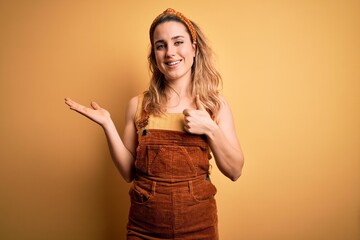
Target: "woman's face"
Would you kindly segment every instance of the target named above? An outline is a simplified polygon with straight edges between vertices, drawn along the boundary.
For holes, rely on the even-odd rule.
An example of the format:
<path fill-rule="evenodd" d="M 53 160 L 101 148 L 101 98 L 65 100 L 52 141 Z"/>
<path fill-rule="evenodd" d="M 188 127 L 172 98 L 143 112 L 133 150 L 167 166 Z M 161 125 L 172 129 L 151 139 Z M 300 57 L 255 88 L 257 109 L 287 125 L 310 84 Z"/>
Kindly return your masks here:
<path fill-rule="evenodd" d="M 191 68 L 193 64 L 196 50 L 195 44 L 192 44 L 191 40 L 186 28 L 181 22 L 170 21 L 159 24 L 154 31 L 154 41 L 153 43 L 155 56 L 157 65 L 159 69 L 164 75 L 167 80 L 175 80 L 184 79 L 189 80 L 191 77 Z"/>

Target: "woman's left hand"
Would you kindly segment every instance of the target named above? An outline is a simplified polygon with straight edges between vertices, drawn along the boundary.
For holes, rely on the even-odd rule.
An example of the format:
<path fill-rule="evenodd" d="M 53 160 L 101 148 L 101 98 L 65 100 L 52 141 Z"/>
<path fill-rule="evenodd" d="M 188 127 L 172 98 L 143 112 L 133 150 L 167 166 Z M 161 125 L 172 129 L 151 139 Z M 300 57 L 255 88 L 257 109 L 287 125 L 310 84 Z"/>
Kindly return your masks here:
<path fill-rule="evenodd" d="M 202 134 L 208 134 L 211 129 L 216 126 L 216 124 L 212 119 L 210 115 L 206 110 L 204 106 L 200 100 L 199 95 L 197 95 L 195 101 L 197 109 L 186 109 L 183 111 L 184 117 L 184 130 L 189 133 L 201 135 Z"/>
<path fill-rule="evenodd" d="M 201 102 L 198 95 L 195 100 L 197 109 L 184 109 L 184 131 L 194 134 L 205 134 L 213 156 L 219 169 L 222 173 L 233 181 L 236 181 L 241 175 L 244 159 L 240 145 L 236 135 L 236 132 L 231 112 L 226 100 L 222 98 L 220 111 L 217 118 L 218 122 L 214 121 Z"/>

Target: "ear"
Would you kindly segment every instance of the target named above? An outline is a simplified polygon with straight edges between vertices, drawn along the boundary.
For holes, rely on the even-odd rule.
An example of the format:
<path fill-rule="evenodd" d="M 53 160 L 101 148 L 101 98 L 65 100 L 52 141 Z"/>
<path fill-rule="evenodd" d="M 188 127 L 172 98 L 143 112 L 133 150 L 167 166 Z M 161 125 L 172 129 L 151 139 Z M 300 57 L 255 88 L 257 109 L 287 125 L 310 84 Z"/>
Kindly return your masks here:
<path fill-rule="evenodd" d="M 193 57 L 197 56 L 196 55 L 197 47 L 197 43 L 195 42 L 192 43 L 193 53 Z"/>

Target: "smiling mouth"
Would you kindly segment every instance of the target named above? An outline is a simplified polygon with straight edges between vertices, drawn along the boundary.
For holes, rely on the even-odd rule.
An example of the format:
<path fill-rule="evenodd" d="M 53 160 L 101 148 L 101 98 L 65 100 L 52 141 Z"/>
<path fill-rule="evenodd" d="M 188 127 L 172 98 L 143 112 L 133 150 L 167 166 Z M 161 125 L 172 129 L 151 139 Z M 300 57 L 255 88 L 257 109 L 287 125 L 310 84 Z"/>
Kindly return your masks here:
<path fill-rule="evenodd" d="M 171 66 L 173 66 L 178 64 L 182 61 L 181 60 L 177 60 L 179 61 L 167 62 L 166 65 Z"/>

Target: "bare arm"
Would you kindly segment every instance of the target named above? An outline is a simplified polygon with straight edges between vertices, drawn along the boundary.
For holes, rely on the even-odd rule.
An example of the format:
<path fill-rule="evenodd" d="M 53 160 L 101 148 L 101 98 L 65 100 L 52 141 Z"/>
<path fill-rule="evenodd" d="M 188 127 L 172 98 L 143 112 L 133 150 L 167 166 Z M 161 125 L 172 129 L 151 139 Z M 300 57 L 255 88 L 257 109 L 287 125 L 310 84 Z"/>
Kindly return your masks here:
<path fill-rule="evenodd" d="M 213 121 L 205 109 L 197 96 L 196 100 L 197 110 L 190 110 L 188 109 L 184 110 L 185 120 L 185 130 L 191 133 L 198 134 L 204 134 L 206 135 L 211 149 L 214 155 L 217 166 L 222 173 L 233 181 L 235 181 L 240 177 L 244 161 L 244 156 L 237 137 L 231 111 L 225 99 L 223 98 L 217 124 Z"/>
<path fill-rule="evenodd" d="M 114 162 L 123 178 L 128 182 L 132 181 L 134 174 L 134 159 L 137 141 L 137 137 L 136 130 L 134 123 L 134 118 L 136 110 L 137 104 L 137 97 L 131 99 L 128 105 L 126 112 L 125 125 L 123 137 L 123 140 L 121 139 L 108 111 L 102 108 L 94 102 L 91 103 L 91 108 L 89 108 L 77 103 L 67 97 L 64 102 L 73 110 L 87 117 L 93 121 L 99 124 L 103 129 L 105 133 L 111 155 Z"/>

